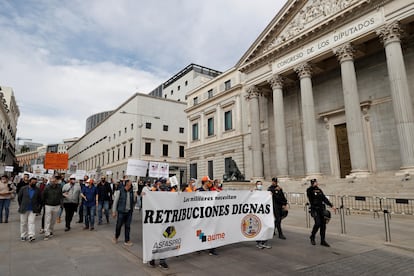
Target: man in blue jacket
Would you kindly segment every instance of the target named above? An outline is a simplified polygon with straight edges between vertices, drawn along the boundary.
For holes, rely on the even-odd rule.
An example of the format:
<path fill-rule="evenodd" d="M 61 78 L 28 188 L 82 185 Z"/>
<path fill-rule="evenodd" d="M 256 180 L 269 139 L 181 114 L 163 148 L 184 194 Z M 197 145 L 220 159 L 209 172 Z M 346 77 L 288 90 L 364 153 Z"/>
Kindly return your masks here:
<path fill-rule="evenodd" d="M 41 194 L 40 189 L 36 187 L 37 181 L 36 177 L 32 177 L 29 182 L 29 184 L 21 188 L 18 194 L 18 199 L 19 207 L 18 211 L 20 214 L 20 226 L 21 240 L 24 241 L 29 240 L 29 242 L 35 241 L 35 222 L 36 214 L 40 214 L 41 208 Z"/>

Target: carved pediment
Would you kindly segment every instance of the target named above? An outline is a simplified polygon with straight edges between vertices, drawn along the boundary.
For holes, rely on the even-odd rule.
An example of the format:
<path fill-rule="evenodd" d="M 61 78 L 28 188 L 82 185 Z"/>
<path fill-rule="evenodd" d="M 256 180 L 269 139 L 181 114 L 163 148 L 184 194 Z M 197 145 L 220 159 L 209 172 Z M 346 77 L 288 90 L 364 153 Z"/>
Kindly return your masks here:
<path fill-rule="evenodd" d="M 289 40 L 324 21 L 329 17 L 339 13 L 349 7 L 358 2 L 362 2 L 364 0 L 310 0 L 302 7 L 296 15 L 290 22 L 285 29 L 279 33 L 279 35 L 270 42 L 264 50 L 265 51 L 269 50 Z"/>
<path fill-rule="evenodd" d="M 335 19 L 349 12 L 364 3 L 370 2 L 372 0 L 289 0 L 286 4 L 245 54 L 239 62 L 239 66 L 243 66 L 260 57 L 268 55 L 276 48 L 283 47 L 298 39 L 312 31 L 313 32 L 322 25 L 326 26 L 327 22 L 339 24 L 340 20 Z"/>

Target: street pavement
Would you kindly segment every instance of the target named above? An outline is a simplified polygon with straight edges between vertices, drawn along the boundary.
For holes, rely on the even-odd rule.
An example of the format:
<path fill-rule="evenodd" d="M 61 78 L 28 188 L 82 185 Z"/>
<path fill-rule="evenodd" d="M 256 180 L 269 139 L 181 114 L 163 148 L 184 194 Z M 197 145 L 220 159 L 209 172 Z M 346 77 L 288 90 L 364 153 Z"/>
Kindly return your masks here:
<path fill-rule="evenodd" d="M 385 229 L 383 217 L 375 218 L 369 213 L 353 214 L 345 216 L 345 234 L 341 233 L 341 223 L 339 214 L 334 214 L 327 231 L 327 241 L 331 244 L 330 248 L 320 246 L 317 235 L 317 246 L 312 246 L 309 241 L 310 230 L 306 222 L 306 213 L 302 206 L 291 206 L 288 217 L 283 220 L 282 226 L 287 240 L 281 240 L 275 236 L 270 242 L 272 249 L 258 249 L 255 242 L 244 242 L 217 248 L 218 256 L 209 256 L 206 251 L 171 258 L 167 260 L 170 269 L 152 268 L 142 262 L 142 228 L 140 211 L 135 210 L 131 233 L 131 239 L 134 244 L 130 247 L 123 245 L 123 231 L 117 245 L 111 242 L 116 222 L 112 219 L 109 224 L 95 226 L 95 231 L 82 230 L 83 225 L 74 223 L 79 218 L 75 215 L 71 231 L 64 233 L 64 220 L 55 226 L 54 237 L 47 241 L 43 241 L 43 235 L 38 234 L 35 241 L 31 243 L 20 241 L 19 230 L 19 217 L 17 211 L 17 203 L 13 201 L 9 223 L 0 224 L 0 275 L 26 276 L 35 275 L 101 275 L 227 275 L 357 275 L 414 275 L 414 216 L 392 216 L 390 222 L 391 242 L 385 242 Z M 36 217 L 36 232 L 40 229 L 40 217 Z"/>

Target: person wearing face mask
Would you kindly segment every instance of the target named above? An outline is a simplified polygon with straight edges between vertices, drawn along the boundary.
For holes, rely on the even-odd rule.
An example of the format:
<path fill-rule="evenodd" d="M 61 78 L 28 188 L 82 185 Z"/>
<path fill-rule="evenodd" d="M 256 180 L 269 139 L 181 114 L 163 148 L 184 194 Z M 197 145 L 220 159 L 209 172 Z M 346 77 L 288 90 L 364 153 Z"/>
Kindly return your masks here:
<path fill-rule="evenodd" d="M 256 247 L 260 249 L 269 249 L 273 248 L 269 245 L 267 240 L 258 240 L 260 241 L 256 241 Z M 256 185 L 255 190 L 258 191 L 262 191 L 263 186 L 261 181 L 257 180 L 259 181 L 256 181 Z"/>
<path fill-rule="evenodd" d="M 62 190 L 63 200 L 63 204 L 65 211 L 65 232 L 70 231 L 71 227 L 71 223 L 73 216 L 77 209 L 79 203 L 81 190 L 80 185 L 75 183 L 76 179 L 75 175 L 71 175 L 69 183 L 67 183 L 63 186 Z"/>
<path fill-rule="evenodd" d="M 276 228 L 278 232 L 279 238 L 285 240 L 286 238 L 283 234 L 281 226 L 281 222 L 283 214 L 283 210 L 287 210 L 287 200 L 282 189 L 278 184 L 278 179 L 274 177 L 273 179 L 272 177 L 272 182 L 271 186 L 267 189 L 272 193 L 273 207 L 274 212 L 275 228 Z"/>
<path fill-rule="evenodd" d="M 36 214 L 39 214 L 41 210 L 41 194 L 40 189 L 36 187 L 37 180 L 34 176 L 29 180 L 29 184 L 21 188 L 18 195 L 18 199 L 19 207 L 18 211 L 20 214 L 20 228 L 21 240 L 24 241 L 29 240 L 27 241 L 31 242 L 35 240 L 35 222 Z"/>

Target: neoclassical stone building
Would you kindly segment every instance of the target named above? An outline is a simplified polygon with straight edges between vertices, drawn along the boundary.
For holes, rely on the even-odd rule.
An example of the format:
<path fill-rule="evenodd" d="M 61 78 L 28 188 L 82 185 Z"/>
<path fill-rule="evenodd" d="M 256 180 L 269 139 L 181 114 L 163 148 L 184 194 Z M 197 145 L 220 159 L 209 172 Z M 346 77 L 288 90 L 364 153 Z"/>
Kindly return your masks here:
<path fill-rule="evenodd" d="M 289 0 L 265 29 L 236 65 L 235 69 L 241 73 L 240 80 L 240 98 L 240 142 L 232 147 L 243 149 L 242 171 L 248 179 L 269 179 L 273 176 L 285 178 L 296 178 L 325 176 L 337 178 L 362 177 L 388 172 L 394 175 L 414 173 L 414 2 L 402 0 Z M 205 113 L 213 99 L 198 103 L 198 110 Z M 189 118 L 196 118 L 190 98 L 188 105 Z M 189 152 L 195 152 L 199 145 L 189 140 Z M 204 94 L 209 87 L 204 86 L 189 95 Z M 215 96 L 214 104 L 219 106 L 220 98 L 226 95 L 222 93 Z M 189 154 L 189 158 L 197 158 Z"/>

